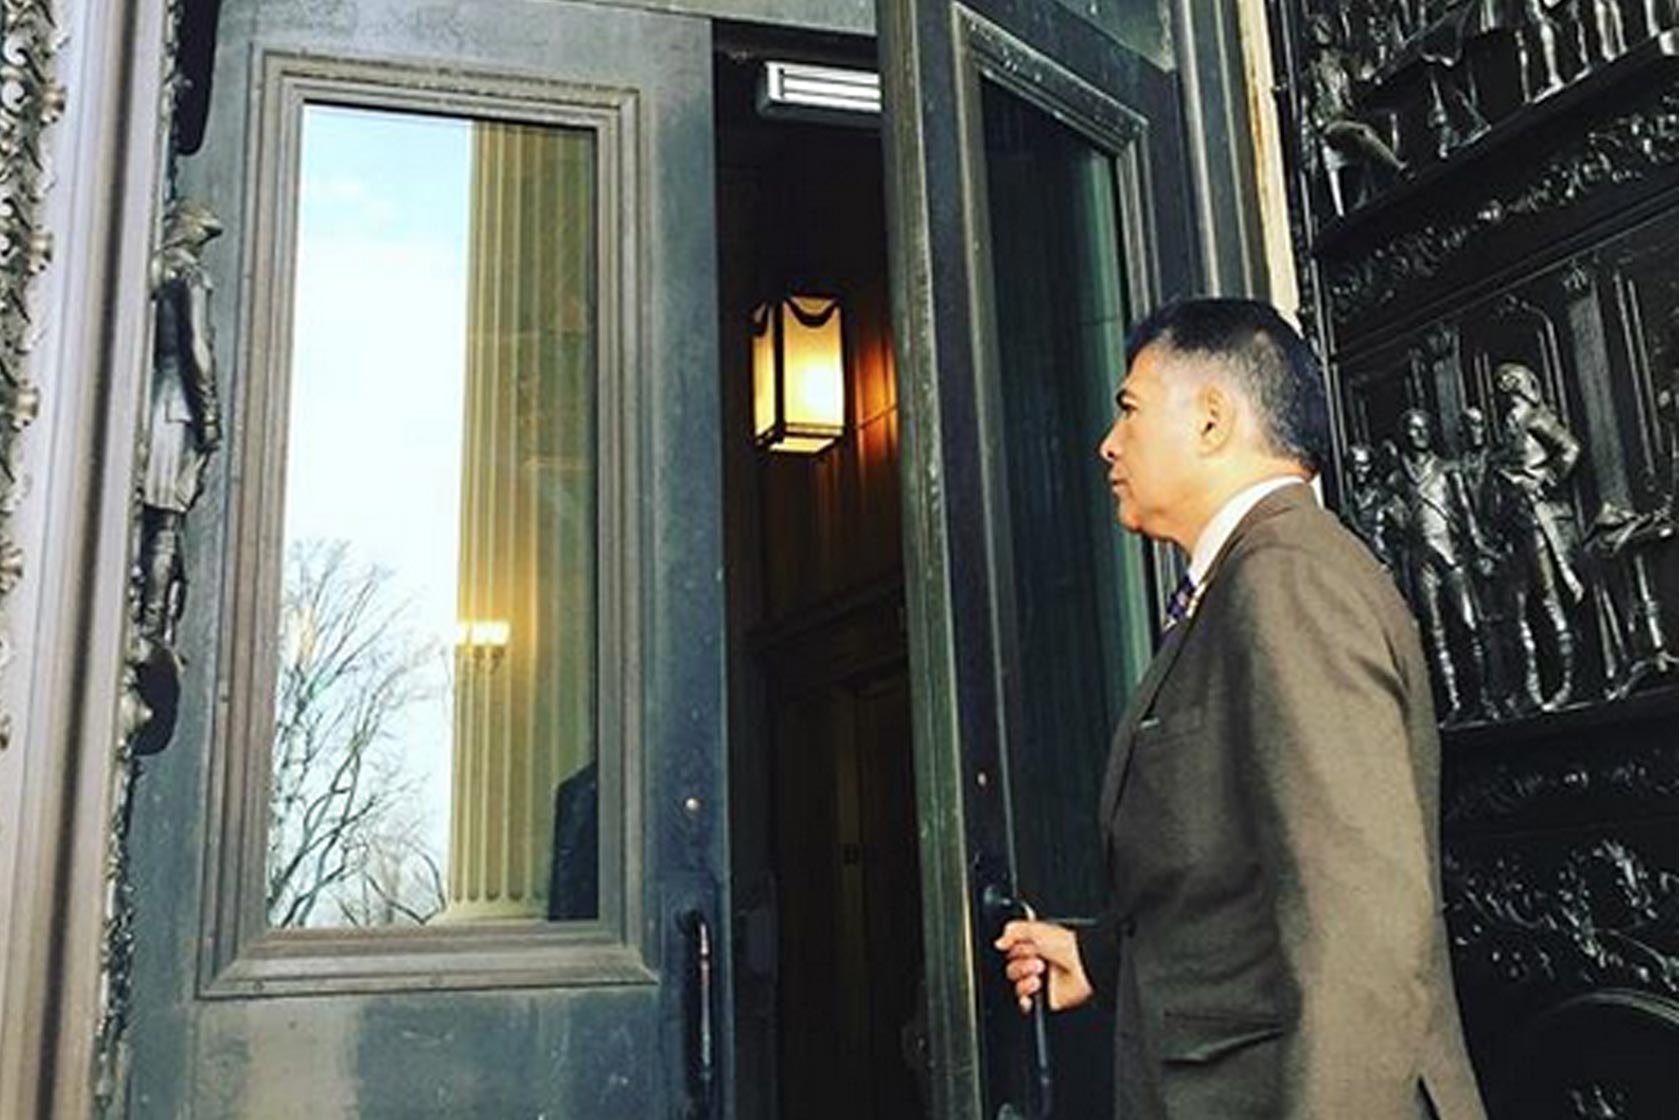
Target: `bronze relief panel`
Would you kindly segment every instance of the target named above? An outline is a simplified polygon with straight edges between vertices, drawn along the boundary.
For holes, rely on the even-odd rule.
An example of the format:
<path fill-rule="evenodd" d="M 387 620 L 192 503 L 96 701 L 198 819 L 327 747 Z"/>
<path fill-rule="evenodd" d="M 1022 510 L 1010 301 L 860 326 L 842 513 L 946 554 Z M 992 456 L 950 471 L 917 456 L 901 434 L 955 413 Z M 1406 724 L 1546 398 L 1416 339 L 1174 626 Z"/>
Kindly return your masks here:
<path fill-rule="evenodd" d="M 1675 933 L 1676 536 L 1677 122 L 1675 5 L 1665 0 L 1272 0 L 1270 7 L 1304 321 L 1326 357 L 1340 450 L 1326 487 L 1331 504 L 1384 562 L 1417 616 L 1431 664 L 1443 728 L 1443 882 L 1460 996 L 1473 1057 L 1493 1118 L 1655 1116 L 1675 1098 L 1674 1039 L 1680 1031 Z"/>
<path fill-rule="evenodd" d="M 1675 285 L 1653 262 L 1673 259 L 1673 224 L 1636 229 L 1585 259 L 1571 259 L 1434 323 L 1345 361 L 1338 374 L 1345 443 L 1341 515 L 1389 567 L 1418 617 L 1434 664 L 1443 721 L 1449 725 L 1483 723 L 1620 699 L 1665 677 L 1675 662 L 1673 351 L 1645 345 Z"/>

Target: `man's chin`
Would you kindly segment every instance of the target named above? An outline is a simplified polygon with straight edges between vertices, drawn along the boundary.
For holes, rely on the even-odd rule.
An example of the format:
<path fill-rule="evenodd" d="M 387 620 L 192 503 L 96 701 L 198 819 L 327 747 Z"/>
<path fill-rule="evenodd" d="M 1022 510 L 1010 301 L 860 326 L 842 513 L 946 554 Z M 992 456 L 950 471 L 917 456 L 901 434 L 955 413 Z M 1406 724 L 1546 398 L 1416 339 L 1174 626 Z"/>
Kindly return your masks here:
<path fill-rule="evenodd" d="M 1150 541 L 1165 541 L 1169 539 L 1160 532 L 1158 526 L 1153 528 L 1144 524 L 1141 518 L 1128 512 L 1127 508 L 1123 505 L 1118 505 L 1116 511 L 1116 523 L 1127 532 L 1144 538 Z"/>

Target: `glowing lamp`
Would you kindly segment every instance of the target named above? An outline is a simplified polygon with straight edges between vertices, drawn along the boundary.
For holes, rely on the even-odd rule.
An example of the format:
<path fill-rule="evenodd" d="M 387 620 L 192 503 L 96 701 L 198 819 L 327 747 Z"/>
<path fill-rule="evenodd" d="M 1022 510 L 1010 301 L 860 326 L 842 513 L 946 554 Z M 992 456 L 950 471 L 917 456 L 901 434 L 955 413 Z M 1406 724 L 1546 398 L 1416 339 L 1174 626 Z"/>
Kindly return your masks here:
<path fill-rule="evenodd" d="M 752 356 L 755 438 L 759 444 L 775 452 L 813 454 L 822 451 L 841 435 L 844 425 L 844 379 L 842 315 L 838 297 L 810 295 L 792 295 L 760 305 L 752 314 Z"/>
<path fill-rule="evenodd" d="M 493 664 L 499 662 L 505 653 L 511 637 L 511 626 L 507 620 L 460 620 L 457 624 L 456 645 L 458 650 L 474 661 L 488 661 Z"/>

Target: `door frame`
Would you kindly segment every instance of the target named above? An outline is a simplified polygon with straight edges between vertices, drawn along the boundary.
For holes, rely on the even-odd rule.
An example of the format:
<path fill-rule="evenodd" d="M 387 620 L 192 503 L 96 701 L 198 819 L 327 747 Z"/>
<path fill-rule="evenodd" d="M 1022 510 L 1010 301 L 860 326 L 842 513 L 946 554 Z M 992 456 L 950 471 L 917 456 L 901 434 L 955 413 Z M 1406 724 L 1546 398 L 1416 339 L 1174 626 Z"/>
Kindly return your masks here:
<path fill-rule="evenodd" d="M 1057 100 L 1098 118 L 1077 128 L 1106 143 L 1129 141 L 1139 155 L 1120 161 L 1126 274 L 1134 308 L 1171 296 L 1211 292 L 1264 295 L 1267 278 L 1251 148 L 1233 139 L 1248 132 L 1248 96 L 1237 13 L 1209 0 L 1176 0 L 1171 23 L 1180 72 L 1116 62 L 1114 48 L 1064 8 L 1044 0 L 878 0 L 890 249 L 903 428 L 906 577 L 922 862 L 929 1049 L 935 1115 L 977 1119 L 985 1114 L 988 1061 L 983 1041 L 984 974 L 996 969 L 975 906 L 974 842 L 1007 818 L 1007 810 L 975 813 L 974 802 L 1007 797 L 1002 750 L 1007 734 L 1007 543 L 1000 536 L 1002 465 L 982 437 L 996 380 L 996 349 L 990 317 L 969 310 L 988 306 L 990 279 L 984 168 L 978 152 L 978 78 L 982 72 L 1060 117 L 1062 106 L 1033 95 L 1021 68 L 1056 74 Z M 1109 113 L 1098 85 L 1136 93 L 1165 127 L 1155 132 Z M 1160 247 L 1182 247 L 1183 278 L 1161 281 Z M 1181 158 L 1158 158 L 1159 144 L 1182 146 Z M 1184 178 L 1162 185 L 1150 177 L 1180 170 Z M 921 112 L 891 113 L 894 104 L 919 104 Z M 1195 114 L 1180 110 L 1192 96 L 1200 101 Z M 1023 41 L 1049 44 L 1048 55 Z"/>
<path fill-rule="evenodd" d="M 129 600 L 129 533 L 138 463 L 135 431 L 146 412 L 151 367 L 149 265 L 157 228 L 157 197 L 166 173 L 168 5 L 160 0 L 33 0 L 9 10 L 5 37 L 17 75 L 6 82 L 4 174 L 13 198 L 7 233 L 18 242 L 4 272 L 3 313 L 7 391 L 0 408 L 7 497 L 0 515 L 0 647 L 0 984 L 0 1116 L 83 1117 L 94 1109 L 102 1024 L 121 1014 L 120 954 L 110 954 L 112 898 L 123 869 L 113 843 L 120 803 L 118 750 L 129 713 L 122 709 Z"/>
<path fill-rule="evenodd" d="M 269 927 L 264 905 L 263 850 L 267 832 L 277 646 L 262 620 L 279 615 L 284 558 L 273 545 L 283 534 L 296 268 L 281 263 L 251 270 L 240 305 L 243 348 L 235 414 L 242 485 L 231 491 L 215 691 L 225 699 L 210 740 L 208 816 L 197 994 L 207 999 L 331 991 L 396 991 L 587 983 L 654 983 L 657 952 L 643 918 L 646 891 L 641 858 L 643 748 L 638 683 L 641 641 L 626 627 L 648 583 L 636 564 L 646 530 L 631 517 L 596 541 L 597 750 L 600 761 L 601 895 L 598 918 L 536 930 L 462 924 L 366 929 L 277 930 Z M 303 119 L 310 106 L 542 125 L 588 132 L 596 142 L 598 401 L 600 521 L 612 526 L 622 495 L 642 488 L 643 435 L 637 421 L 640 357 L 647 343 L 637 298 L 643 256 L 636 100 L 633 90 L 468 70 L 442 74 L 435 67 L 259 46 L 253 51 L 252 158 L 241 216 L 247 260 L 295 262 Z"/>

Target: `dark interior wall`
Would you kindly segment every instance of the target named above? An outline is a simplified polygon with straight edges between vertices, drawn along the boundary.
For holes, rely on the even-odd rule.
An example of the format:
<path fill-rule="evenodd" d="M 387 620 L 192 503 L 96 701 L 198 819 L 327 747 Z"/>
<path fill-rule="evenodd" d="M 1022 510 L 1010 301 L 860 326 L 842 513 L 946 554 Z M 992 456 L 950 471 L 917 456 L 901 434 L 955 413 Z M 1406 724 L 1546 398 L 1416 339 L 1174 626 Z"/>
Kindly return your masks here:
<path fill-rule="evenodd" d="M 879 134 L 871 129 L 765 121 L 751 107 L 757 57 L 776 46 L 779 56 L 872 66 L 872 58 L 806 38 L 767 43 L 762 36 L 750 45 L 726 45 L 718 67 L 721 364 L 725 381 L 727 553 L 732 645 L 732 860 L 738 912 L 737 1054 L 741 1116 L 918 1116 L 920 1089 L 904 1051 L 905 1032 L 919 1009 L 919 884 L 902 591 L 897 404 L 889 324 Z M 775 292 L 801 289 L 841 296 L 845 321 L 847 420 L 841 440 L 816 456 L 773 454 L 754 448 L 751 431 L 748 311 Z"/>
<path fill-rule="evenodd" d="M 902 562 L 897 448 L 898 415 L 889 322 L 879 133 L 873 129 L 765 120 L 752 107 L 758 62 L 765 54 L 873 68 L 872 48 L 840 41 L 759 32 L 749 47 L 726 31 L 717 77 L 722 366 L 725 380 L 726 471 L 732 512 L 730 561 L 738 575 L 732 610 L 743 628 L 775 625 L 878 581 L 896 579 Z M 763 454 L 752 446 L 748 312 L 773 293 L 800 288 L 842 297 L 846 355 L 846 430 L 836 445 L 815 456 Z"/>
<path fill-rule="evenodd" d="M 880 580 L 895 580 L 902 564 L 899 489 L 897 473 L 898 415 L 888 321 L 879 143 L 876 133 L 832 128 L 791 134 L 768 161 L 769 190 L 758 212 L 758 222 L 778 235 L 760 246 L 766 281 L 842 295 L 847 357 L 847 428 L 839 443 L 818 456 L 770 455 L 758 459 L 762 513 L 766 527 L 760 622 L 775 624 Z"/>
<path fill-rule="evenodd" d="M 1433 656 L 1444 747 L 1444 877 L 1461 1002 L 1478 1072 L 1495 1118 L 1658 1116 L 1673 1111 L 1677 1014 L 1675 764 L 1676 41 L 1672 6 L 1619 0 L 1563 5 L 1276 0 L 1271 6 L 1292 166 L 1292 207 L 1312 327 L 1328 358 L 1342 460 L 1329 487 L 1346 520 L 1384 556 L 1413 605 Z M 1417 409 L 1433 456 L 1408 453 L 1404 414 Z M 1448 511 L 1433 529 L 1423 507 L 1433 500 Z M 1347 466 L 1354 447 L 1370 469 L 1360 478 Z"/>

